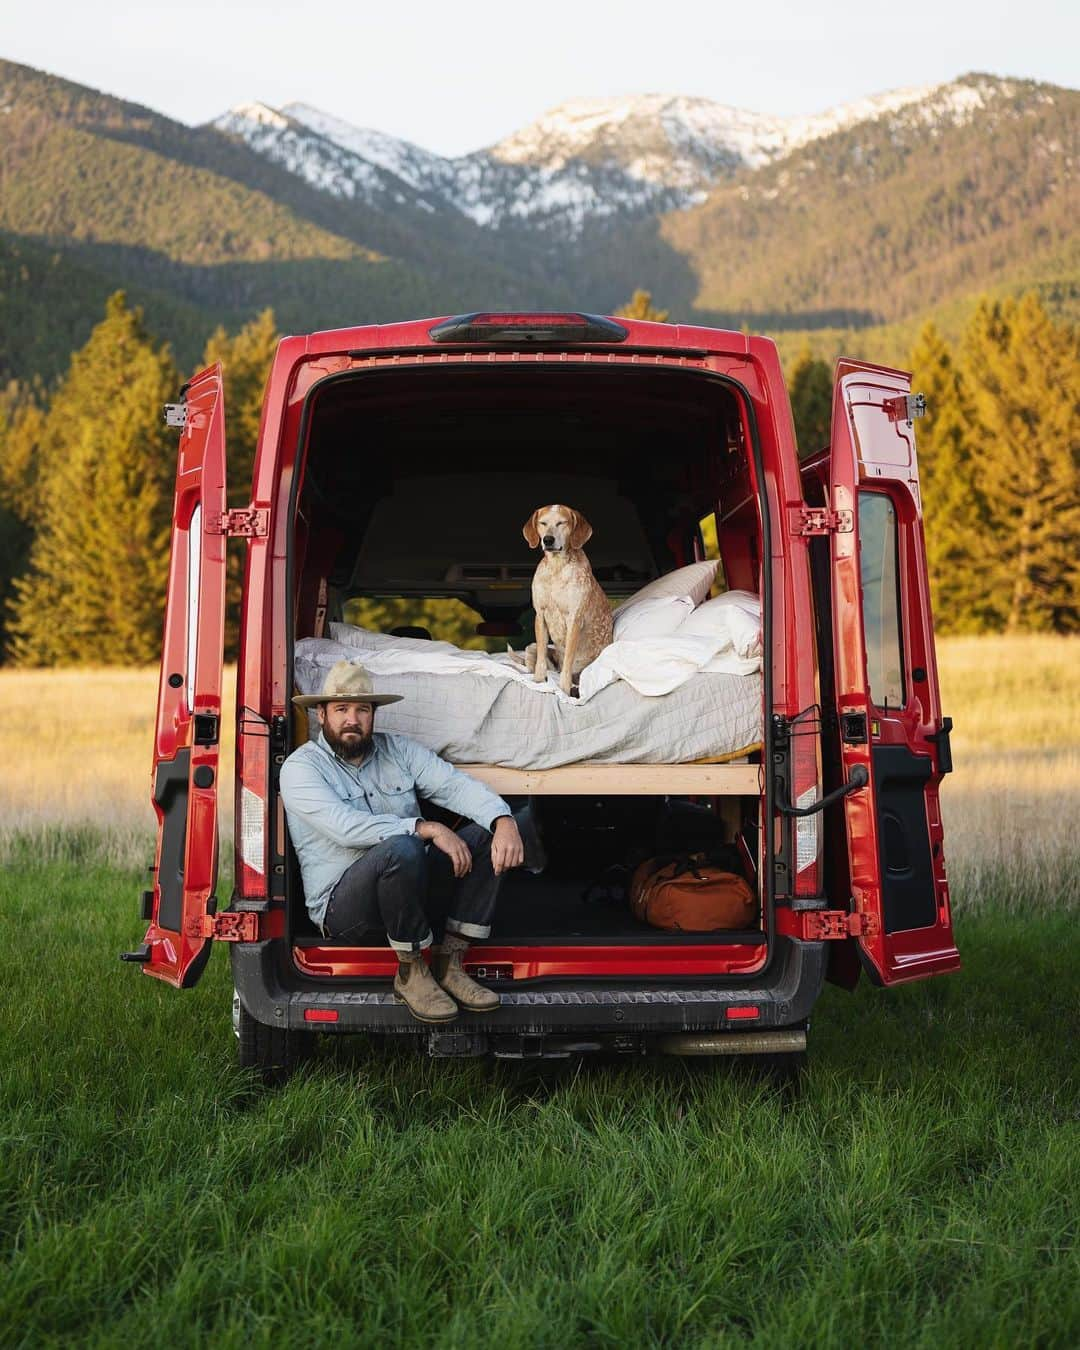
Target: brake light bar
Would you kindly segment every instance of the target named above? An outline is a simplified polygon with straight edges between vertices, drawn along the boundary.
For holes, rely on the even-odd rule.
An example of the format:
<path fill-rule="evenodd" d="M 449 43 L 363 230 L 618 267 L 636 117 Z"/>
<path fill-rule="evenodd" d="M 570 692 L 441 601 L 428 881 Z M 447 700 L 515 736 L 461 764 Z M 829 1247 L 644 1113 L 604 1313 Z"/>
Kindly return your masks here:
<path fill-rule="evenodd" d="M 577 312 L 502 312 L 476 312 L 452 317 L 439 323 L 429 330 L 431 341 L 442 343 L 598 343 L 612 343 L 625 341 L 629 330 L 609 317 Z"/>

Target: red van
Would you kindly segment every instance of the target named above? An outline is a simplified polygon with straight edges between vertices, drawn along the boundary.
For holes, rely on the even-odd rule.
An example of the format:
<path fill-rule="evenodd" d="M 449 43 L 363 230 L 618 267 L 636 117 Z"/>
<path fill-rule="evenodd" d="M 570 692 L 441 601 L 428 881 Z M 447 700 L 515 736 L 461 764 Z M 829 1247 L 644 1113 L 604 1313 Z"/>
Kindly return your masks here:
<path fill-rule="evenodd" d="M 923 409 L 904 372 L 843 359 L 836 370 L 830 447 L 800 461 L 779 356 L 772 340 L 734 332 L 570 313 L 484 313 L 289 337 L 280 342 L 267 386 L 249 506 L 228 509 L 221 367 L 201 371 L 165 415 L 181 432 L 151 792 L 160 828 L 151 889 L 143 892 L 144 944 L 124 958 L 180 989 L 195 985 L 216 941 L 230 947 L 241 1063 L 283 1078 L 317 1033 L 390 1033 L 434 1054 L 561 1057 L 591 1051 L 802 1055 L 811 1010 L 826 978 L 853 987 L 861 969 L 883 986 L 956 971 L 938 786 L 950 768 L 949 721 L 940 711 L 913 422 Z M 578 504 L 593 523 L 592 568 L 613 599 L 704 555 L 703 531 L 715 526 L 724 583 L 761 597 L 760 748 L 733 762 L 573 764 L 547 770 L 464 764 L 498 791 L 542 803 L 554 823 L 586 841 L 615 838 L 645 805 L 690 803 L 739 847 L 760 902 L 753 928 L 703 934 L 668 933 L 636 922 L 623 907 L 581 901 L 593 880 L 587 861 L 551 877 L 515 873 L 506 881 L 492 939 L 470 951 L 466 969 L 502 992 L 501 1009 L 436 1028 L 419 1025 L 390 993 L 396 959 L 388 945 L 350 946 L 323 937 L 310 925 L 278 791 L 278 770 L 304 731 L 292 714 L 295 644 L 324 635 L 354 597 L 457 598 L 475 611 L 482 634 L 515 634 L 528 607 L 534 561 L 521 538 L 521 523 L 540 500 Z M 246 540 L 235 719 L 235 891 L 224 906 L 216 898 L 226 540 Z"/>

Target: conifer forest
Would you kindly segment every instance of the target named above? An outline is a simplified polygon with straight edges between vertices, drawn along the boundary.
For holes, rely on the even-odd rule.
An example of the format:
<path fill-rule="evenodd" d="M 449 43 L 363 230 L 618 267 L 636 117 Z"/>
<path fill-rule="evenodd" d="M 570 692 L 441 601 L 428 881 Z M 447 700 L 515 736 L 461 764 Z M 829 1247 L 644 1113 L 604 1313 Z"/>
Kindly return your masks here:
<path fill-rule="evenodd" d="M 148 330 L 141 311 L 117 291 L 90 336 L 54 383 L 11 382 L 0 405 L 0 587 L 4 662 L 18 667 L 155 663 L 159 651 L 175 460 L 175 434 L 163 426 L 162 409 L 192 372 L 180 370 L 169 346 Z M 1015 298 L 981 300 L 956 343 L 927 322 L 910 353 L 898 353 L 896 363 L 913 370 L 915 388 L 926 395 L 928 411 L 916 428 L 936 629 L 942 633 L 1075 633 L 1080 627 L 1080 563 L 1075 544 L 1080 523 L 1080 327 L 1051 318 L 1035 293 Z M 231 334 L 219 325 L 207 338 L 201 365 L 222 361 L 225 374 L 230 504 L 248 501 L 264 383 L 278 338 L 273 312 L 265 310 Z M 803 347 L 787 365 L 799 454 L 810 455 L 828 445 L 833 379 L 832 364 Z M 648 291 L 640 290 L 617 313 L 667 321 Z M 229 581 L 230 619 L 226 655 L 233 654 L 240 567 L 233 557 Z M 467 641 L 472 623 L 443 615 L 446 634 Z M 379 602 L 370 601 L 368 619 L 379 625 Z"/>

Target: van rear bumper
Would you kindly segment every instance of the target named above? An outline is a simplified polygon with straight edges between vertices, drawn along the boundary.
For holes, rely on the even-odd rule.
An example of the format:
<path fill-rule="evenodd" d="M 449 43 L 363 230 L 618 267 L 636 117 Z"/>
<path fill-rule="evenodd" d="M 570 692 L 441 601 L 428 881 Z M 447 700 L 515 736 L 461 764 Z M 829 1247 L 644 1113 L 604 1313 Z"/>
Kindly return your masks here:
<path fill-rule="evenodd" d="M 612 1035 L 718 1031 L 738 1032 L 795 1025 L 806 1021 L 823 985 L 826 963 L 825 945 L 777 937 L 772 961 L 766 971 L 746 983 L 706 984 L 702 982 L 546 981 L 541 985 L 499 989 L 503 1003 L 497 1011 L 483 1015 L 463 1013 L 452 1024 L 455 1031 L 538 1035 L 595 1033 Z M 281 977 L 278 941 L 232 945 L 231 952 L 234 983 L 247 1013 L 264 1024 L 296 1030 L 346 1032 L 415 1033 L 430 1031 L 396 1001 L 386 981 L 367 981 L 340 987 L 286 986 Z M 753 1021 L 730 1010 L 757 1008 Z"/>

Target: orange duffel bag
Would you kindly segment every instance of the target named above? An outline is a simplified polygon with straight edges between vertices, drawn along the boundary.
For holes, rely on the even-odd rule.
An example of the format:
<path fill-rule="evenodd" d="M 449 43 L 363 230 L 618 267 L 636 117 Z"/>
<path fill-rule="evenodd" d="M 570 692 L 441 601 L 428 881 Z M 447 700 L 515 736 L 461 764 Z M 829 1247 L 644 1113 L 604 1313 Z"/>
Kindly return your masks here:
<path fill-rule="evenodd" d="M 664 930 L 698 933 L 752 927 L 756 921 L 758 908 L 756 896 L 746 880 L 734 873 L 709 863 L 703 853 L 673 860 L 650 858 L 639 864 L 632 875 L 629 892 L 630 907 L 636 918 Z"/>

